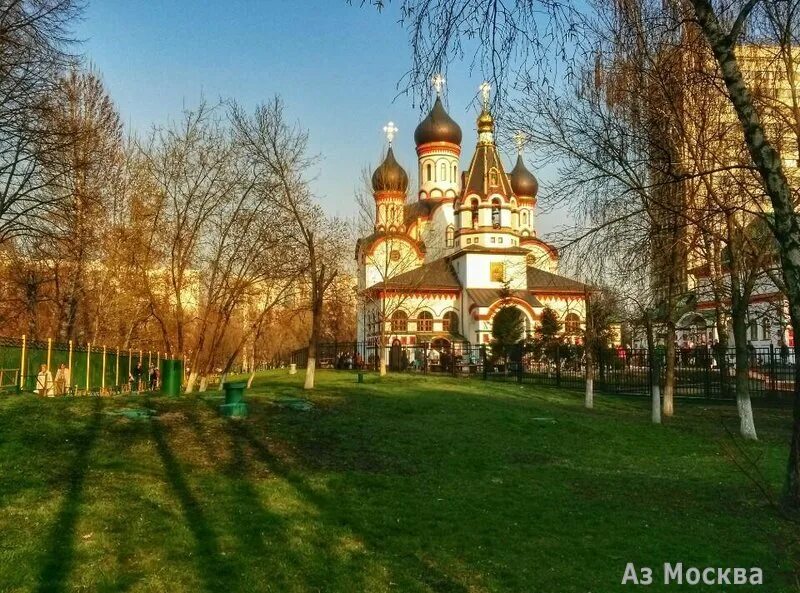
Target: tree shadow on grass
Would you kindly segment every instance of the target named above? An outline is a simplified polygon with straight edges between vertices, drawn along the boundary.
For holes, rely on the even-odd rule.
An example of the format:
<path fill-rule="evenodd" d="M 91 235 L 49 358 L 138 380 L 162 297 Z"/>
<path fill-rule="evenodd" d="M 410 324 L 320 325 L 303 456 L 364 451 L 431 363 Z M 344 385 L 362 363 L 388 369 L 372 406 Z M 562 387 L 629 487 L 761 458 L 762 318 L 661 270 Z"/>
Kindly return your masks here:
<path fill-rule="evenodd" d="M 224 421 L 225 431 L 230 435 L 231 458 L 218 468 L 226 475 L 231 498 L 235 503 L 235 513 L 231 513 L 232 534 L 238 541 L 241 549 L 247 556 L 261 559 L 263 564 L 269 565 L 279 549 L 280 562 L 285 564 L 290 548 L 290 543 L 286 535 L 289 526 L 284 518 L 275 513 L 271 512 L 260 503 L 261 495 L 248 477 L 257 469 L 253 467 L 252 460 L 246 455 L 241 442 L 233 437 L 233 432 L 229 429 L 237 421 Z M 211 442 L 204 431 L 201 420 L 196 412 L 187 413 L 187 420 L 204 449 L 223 446 L 224 442 Z M 273 570 L 270 574 L 272 580 L 268 585 L 279 592 L 298 586 L 296 582 L 289 582 L 284 570 L 277 571 Z M 289 559 L 295 567 L 299 568 L 296 558 L 292 555 Z M 271 538 L 272 548 L 266 545 L 265 538 Z"/>
<path fill-rule="evenodd" d="M 334 511 L 341 508 L 343 501 L 321 494 L 311 487 L 303 477 L 288 464 L 271 450 L 269 445 L 256 436 L 250 425 L 245 422 L 229 422 L 226 427 L 234 448 L 241 451 L 247 448 L 251 450 L 256 458 L 271 472 L 292 486 L 301 498 L 316 508 L 319 513 L 319 520 L 332 525 L 344 526 L 353 531 L 364 543 L 366 547 L 379 552 L 381 544 L 371 538 L 367 529 L 352 518 L 342 520 L 341 514 Z M 440 593 L 467 593 L 469 589 L 429 562 L 416 556 L 411 550 L 403 557 L 417 564 L 413 573 L 417 576 L 418 584 L 423 584 Z M 400 573 L 407 573 L 407 570 L 387 566 L 386 568 Z M 403 574 L 404 578 L 410 578 L 410 574 Z M 354 582 L 357 575 L 353 575 Z"/>
<path fill-rule="evenodd" d="M 198 500 L 193 494 L 178 460 L 171 450 L 163 427 L 157 418 L 151 421 L 151 433 L 164 468 L 166 480 L 180 504 L 182 513 L 195 541 L 194 552 L 198 572 L 202 580 L 203 589 L 207 591 L 229 590 L 233 588 L 235 576 L 229 561 L 221 555 L 217 535 L 207 520 Z"/>
<path fill-rule="evenodd" d="M 57 593 L 66 590 L 66 581 L 74 562 L 75 550 L 76 528 L 83 500 L 83 494 L 86 475 L 89 468 L 91 452 L 100 430 L 102 419 L 102 402 L 96 397 L 93 401 L 93 412 L 86 430 L 81 434 L 74 437 L 77 447 L 74 461 L 67 477 L 68 487 L 62 504 L 47 540 L 50 545 L 45 558 L 42 561 L 38 580 L 37 593 Z"/>

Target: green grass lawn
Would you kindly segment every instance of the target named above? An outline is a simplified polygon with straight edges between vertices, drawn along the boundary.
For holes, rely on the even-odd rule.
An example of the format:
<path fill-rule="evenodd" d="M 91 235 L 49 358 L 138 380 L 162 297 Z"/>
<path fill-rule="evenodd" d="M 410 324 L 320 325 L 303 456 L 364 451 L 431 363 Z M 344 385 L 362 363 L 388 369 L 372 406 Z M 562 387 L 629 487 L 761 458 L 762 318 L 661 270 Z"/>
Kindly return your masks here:
<path fill-rule="evenodd" d="M 584 411 L 579 394 L 513 384 L 414 376 L 367 377 L 366 384 L 356 384 L 354 374 L 322 372 L 310 412 L 279 405 L 280 397 L 302 396 L 302 375 L 264 374 L 247 394 L 251 415 L 246 421 L 225 420 L 216 413 L 221 398 L 215 393 L 171 399 L 145 396 L 39 400 L 31 396 L 1 396 L 0 409 L 0 591 L 181 592 L 223 591 L 242 592 L 382 591 L 602 593 L 621 591 L 798 591 L 798 528 L 778 515 L 739 468 L 745 454 L 754 460 L 768 487 L 779 493 L 788 446 L 788 410 L 756 409 L 759 443 L 742 445 L 725 431 L 736 431 L 735 407 L 678 402 L 678 416 L 662 427 L 651 426 L 645 400 L 598 397 L 596 410 Z M 660 569 L 665 561 L 692 566 L 759 566 L 765 573 L 764 587 L 620 586 L 626 562 Z M 107 413 L 136 405 L 156 410 L 154 419 L 133 419 Z"/>

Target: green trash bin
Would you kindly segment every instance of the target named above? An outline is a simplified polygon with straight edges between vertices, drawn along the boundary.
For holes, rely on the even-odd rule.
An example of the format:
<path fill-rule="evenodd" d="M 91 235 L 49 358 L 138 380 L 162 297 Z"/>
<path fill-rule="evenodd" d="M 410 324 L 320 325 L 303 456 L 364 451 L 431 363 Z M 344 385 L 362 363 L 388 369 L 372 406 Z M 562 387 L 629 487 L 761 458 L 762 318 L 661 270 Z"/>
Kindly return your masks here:
<path fill-rule="evenodd" d="M 227 382 L 223 384 L 223 389 L 225 393 L 225 403 L 219 407 L 223 416 L 238 418 L 247 417 L 247 406 L 244 400 L 244 393 L 247 383 L 243 381 L 239 382 Z"/>
<path fill-rule="evenodd" d="M 161 383 L 160 394 L 170 396 L 180 396 L 184 374 L 183 359 L 162 359 L 160 365 L 160 377 Z"/>

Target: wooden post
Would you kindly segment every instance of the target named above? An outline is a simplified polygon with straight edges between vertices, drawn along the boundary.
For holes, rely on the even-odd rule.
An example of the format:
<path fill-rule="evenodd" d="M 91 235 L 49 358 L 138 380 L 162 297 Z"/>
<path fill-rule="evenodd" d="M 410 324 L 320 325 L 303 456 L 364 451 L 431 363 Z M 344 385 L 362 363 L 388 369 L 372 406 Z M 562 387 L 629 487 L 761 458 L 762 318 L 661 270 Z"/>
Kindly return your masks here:
<path fill-rule="evenodd" d="M 72 371 L 73 361 L 73 341 L 69 340 L 68 364 L 68 375 L 66 383 L 66 387 L 68 388 L 70 387 Z"/>
<path fill-rule="evenodd" d="M 52 342 L 52 338 L 48 338 L 47 345 L 48 343 L 47 350 L 47 370 L 50 371 L 51 369 L 51 364 Z"/>
<path fill-rule="evenodd" d="M 103 349 L 102 364 L 101 387 L 101 393 L 105 392 L 105 384 L 106 362 L 106 347 L 104 344 Z"/>
<path fill-rule="evenodd" d="M 119 364 L 120 352 L 119 347 L 116 348 L 115 371 L 115 386 L 116 386 L 118 390 L 120 385 L 119 376 Z"/>
<path fill-rule="evenodd" d="M 148 351 L 148 370 L 152 365 L 152 351 Z"/>
<path fill-rule="evenodd" d="M 91 347 L 91 343 L 87 343 L 87 352 L 86 375 L 86 390 L 88 395 L 90 388 L 90 367 Z"/>
<path fill-rule="evenodd" d="M 21 362 L 20 360 L 20 389 L 24 391 L 25 384 L 26 362 L 26 358 L 27 344 L 26 337 L 24 334 L 22 337 Z"/>

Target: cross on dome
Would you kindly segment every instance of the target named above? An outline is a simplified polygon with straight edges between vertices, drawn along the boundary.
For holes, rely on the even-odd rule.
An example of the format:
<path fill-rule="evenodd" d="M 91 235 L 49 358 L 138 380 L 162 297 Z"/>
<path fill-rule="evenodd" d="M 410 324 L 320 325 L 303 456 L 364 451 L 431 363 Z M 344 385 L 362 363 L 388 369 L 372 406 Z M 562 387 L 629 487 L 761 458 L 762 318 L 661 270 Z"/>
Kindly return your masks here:
<path fill-rule="evenodd" d="M 518 154 L 522 154 L 524 146 L 527 140 L 527 136 L 520 129 L 513 137 L 514 143 L 516 146 Z"/>
<path fill-rule="evenodd" d="M 389 143 L 390 147 L 396 134 L 399 130 L 391 120 L 387 125 L 382 128 Z"/>
<path fill-rule="evenodd" d="M 436 92 L 437 96 L 440 96 L 443 88 L 446 81 L 441 73 L 436 73 L 432 78 L 432 85 Z"/>
<path fill-rule="evenodd" d="M 489 102 L 491 87 L 486 81 L 481 84 L 479 88 L 482 98 L 483 106 L 484 110 L 488 110 L 489 106 Z"/>

